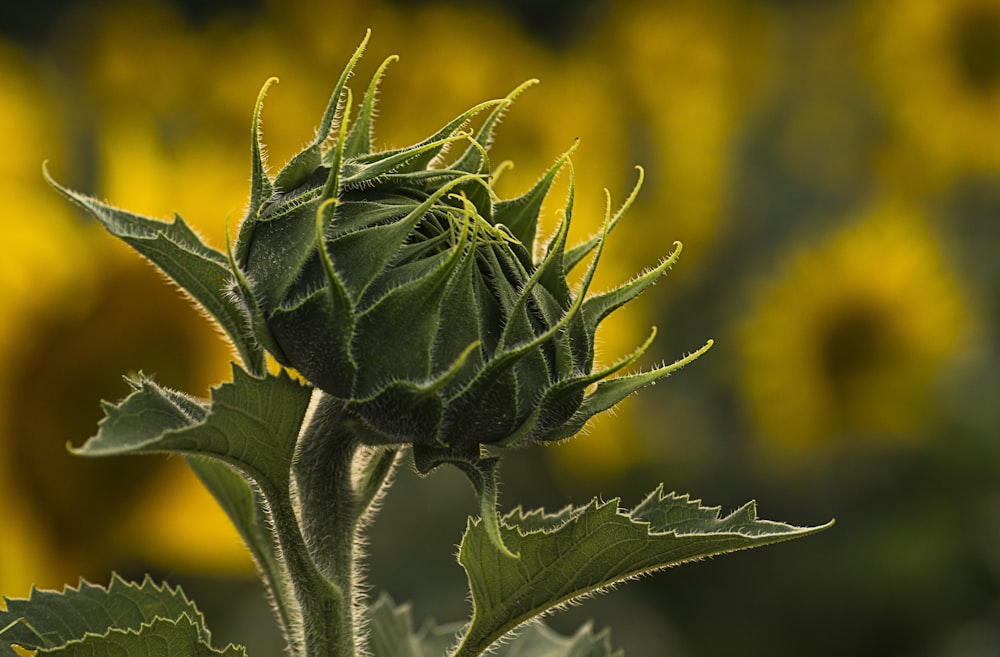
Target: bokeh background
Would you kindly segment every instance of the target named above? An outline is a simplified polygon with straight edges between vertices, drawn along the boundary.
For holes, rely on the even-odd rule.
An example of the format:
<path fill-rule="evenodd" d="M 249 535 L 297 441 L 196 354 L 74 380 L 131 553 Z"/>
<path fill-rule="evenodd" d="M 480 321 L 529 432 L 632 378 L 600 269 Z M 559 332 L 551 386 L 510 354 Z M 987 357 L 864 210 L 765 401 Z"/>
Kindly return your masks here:
<path fill-rule="evenodd" d="M 39 168 L 45 158 L 59 181 L 153 217 L 180 213 L 217 247 L 223 246 L 226 216 L 240 217 L 248 197 L 251 109 L 259 88 L 270 75 L 281 78 L 264 103 L 264 134 L 274 168 L 310 139 L 341 67 L 368 27 L 375 32 L 354 84 L 362 85 L 386 55 L 399 54 L 382 87 L 376 140 L 384 146 L 410 144 L 479 100 L 502 96 L 525 79 L 541 79 L 509 112 L 494 147 L 495 161 L 513 159 L 501 191 L 518 194 L 578 138 L 576 237 L 586 237 L 600 226 L 606 187 L 622 201 L 643 165 L 647 185 L 605 255 L 597 287 L 608 287 L 653 264 L 680 239 L 685 253 L 666 279 L 611 320 L 600 338 L 605 362 L 632 349 L 655 323 L 660 331 L 645 366 L 676 358 L 715 338 L 715 348 L 683 372 L 632 398 L 565 446 L 518 451 L 505 464 L 502 504 L 558 507 L 597 495 L 633 504 L 659 483 L 729 509 L 756 498 L 762 516 L 804 525 L 838 519 L 834 529 L 806 540 L 689 565 L 634 582 L 549 619 L 565 632 L 591 617 L 631 656 L 840 655 L 1000 656 L 1000 256 L 1000 0 L 681 1 L 623 0 L 433 2 L 349 1 L 176 2 L 35 0 L 0 11 L 0 236 L 0 364 L 0 593 L 22 597 L 33 583 L 45 587 L 145 572 L 182 584 L 203 608 L 218 640 L 247 642 L 252 656 L 281 650 L 250 563 L 224 518 L 178 459 L 84 461 L 65 452 L 94 433 L 102 399 L 117 400 L 129 392 L 120 375 L 141 368 L 164 384 L 201 394 L 228 375 L 228 351 L 214 330 L 148 267 L 46 187 Z M 467 615 L 463 576 L 453 554 L 474 500 L 460 474 L 441 472 L 423 480 L 403 471 L 372 533 L 370 578 L 372 588 L 415 603 L 415 619 L 460 620 Z"/>

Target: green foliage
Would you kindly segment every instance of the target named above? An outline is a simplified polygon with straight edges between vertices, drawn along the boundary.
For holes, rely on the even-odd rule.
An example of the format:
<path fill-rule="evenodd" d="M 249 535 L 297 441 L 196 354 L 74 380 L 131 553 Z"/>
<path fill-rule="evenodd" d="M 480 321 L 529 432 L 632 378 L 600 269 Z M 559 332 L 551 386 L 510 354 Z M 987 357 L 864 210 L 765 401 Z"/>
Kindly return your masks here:
<path fill-rule="evenodd" d="M 414 632 L 409 605 L 397 606 L 387 595 L 382 595 L 369 609 L 372 657 L 434 657 L 446 654 L 449 647 L 458 641 L 462 631 L 461 623 L 442 626 L 429 622 Z M 561 636 L 539 622 L 532 622 L 497 647 L 492 654 L 498 657 L 621 657 L 621 652 L 612 650 L 608 631 L 603 631 L 595 634 L 589 624 L 584 625 L 572 636 Z"/>
<path fill-rule="evenodd" d="M 753 502 L 720 519 L 720 507 L 705 507 L 685 496 L 664 493 L 660 486 L 630 512 L 618 509 L 618 500 L 602 503 L 595 500 L 586 506 L 568 507 L 551 515 L 538 510 L 526 513 L 519 508 L 502 518 L 503 542 L 519 555 L 515 564 L 491 541 L 481 521 L 471 521 L 460 545 L 459 560 L 468 575 L 474 606 L 473 620 L 455 657 L 479 654 L 510 630 L 553 609 L 630 578 L 692 560 L 787 540 L 817 532 L 824 527 L 803 528 L 757 519 Z"/>
<path fill-rule="evenodd" d="M 567 508 L 553 514 L 518 509 L 500 519 L 496 509 L 498 468 L 506 447 L 569 438 L 596 414 L 694 360 L 712 343 L 678 361 L 646 372 L 618 375 L 647 351 L 653 336 L 610 368 L 594 370 L 594 335 L 604 318 L 636 297 L 666 272 L 681 248 L 644 275 L 604 294 L 588 296 L 588 288 L 608 234 L 634 200 L 639 185 L 615 214 L 609 198 L 603 231 L 576 247 L 566 247 L 573 204 L 572 165 L 566 152 L 528 193 L 509 201 L 496 200 L 486 145 L 502 113 L 527 83 L 504 98 L 479 104 L 411 148 L 372 153 L 370 136 L 376 88 L 389 58 L 371 81 L 353 125 L 349 121 L 352 97 L 345 85 L 363 43 L 340 78 L 314 140 L 271 179 L 263 163 L 259 138 L 260 95 L 254 114 L 250 208 L 234 244 L 223 253 L 204 245 L 179 217 L 169 225 L 129 213 L 51 183 L 177 282 L 224 329 L 243 361 L 206 401 L 163 387 L 144 375 L 128 381 L 134 391 L 119 403 L 108 403 L 97 434 L 74 452 L 84 457 L 161 453 L 182 454 L 228 514 L 254 556 L 293 657 L 468 657 L 485 654 L 543 657 L 613 657 L 608 636 L 585 627 L 572 637 L 558 637 L 538 621 L 553 609 L 632 577 L 700 558 L 806 536 L 824 527 L 801 528 L 757 519 L 752 502 L 729 515 L 658 488 L 635 508 L 623 512 L 616 501 Z M 422 474 L 447 464 L 466 472 L 481 501 L 479 519 L 470 519 L 458 558 L 467 573 L 473 609 L 467 624 L 414 628 L 408 607 L 397 607 L 384 596 L 369 607 L 359 577 L 363 536 L 406 449 Z M 36 592 L 27 601 L 11 600 L 0 618 L 0 650 L 24 649 L 71 654 L 239 655 L 239 648 L 212 649 L 200 616 L 178 591 L 114 580 L 107 590 L 87 584 L 62 593 Z M 562 222 L 537 259 L 533 256 L 540 207 L 558 171 L 570 170 L 570 193 Z M 567 283 L 568 272 L 592 254 L 577 291 Z M 468 144 L 452 164 L 441 164 L 447 145 Z M 489 110 L 478 132 L 465 130 L 469 120 Z M 265 353 L 279 365 L 269 372 Z"/>
<path fill-rule="evenodd" d="M 109 233 L 119 238 L 145 257 L 172 279 L 218 322 L 245 362 L 259 369 L 263 361 L 263 352 L 260 345 L 246 336 L 243 313 L 226 291 L 232 272 L 224 255 L 203 244 L 195 232 L 178 215 L 170 224 L 139 216 L 110 206 L 95 199 L 63 187 L 50 177 L 46 167 L 44 173 L 47 181 L 63 194 L 82 206 L 99 221 Z"/>
<path fill-rule="evenodd" d="M 243 649 L 232 646 L 220 651 L 211 646 L 211 638 L 201 614 L 180 590 L 154 584 L 148 577 L 141 585 L 128 583 L 115 576 L 107 589 L 82 581 L 77 589 L 68 588 L 61 592 L 35 590 L 27 600 L 4 599 L 8 610 L 0 612 L 0 655 L 15 655 L 11 645 L 62 657 L 156 654 L 165 657 L 246 657 Z"/>

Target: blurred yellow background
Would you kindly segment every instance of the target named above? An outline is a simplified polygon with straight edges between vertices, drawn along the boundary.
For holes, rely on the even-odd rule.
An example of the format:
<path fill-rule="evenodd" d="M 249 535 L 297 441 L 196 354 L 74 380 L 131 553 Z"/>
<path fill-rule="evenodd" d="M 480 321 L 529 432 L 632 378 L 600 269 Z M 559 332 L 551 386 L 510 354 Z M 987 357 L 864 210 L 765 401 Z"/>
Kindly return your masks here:
<path fill-rule="evenodd" d="M 557 505 L 619 495 L 630 505 L 659 482 L 730 509 L 756 496 L 764 517 L 808 525 L 839 519 L 834 530 L 802 542 L 691 566 L 631 584 L 552 621 L 565 629 L 592 615 L 630 655 L 1000 655 L 1000 343 L 995 330 L 1000 311 L 1000 0 L 706 1 L 442 2 L 69 2 L 52 1 L 7 13 L 0 36 L 1 258 L 0 373 L 0 593 L 21 597 L 32 584 L 47 587 L 149 570 L 189 587 L 226 639 L 251 641 L 251 656 L 275 649 L 274 636 L 241 637 L 266 608 L 252 582 L 252 567 L 235 534 L 180 459 L 82 460 L 66 453 L 96 431 L 101 399 L 117 400 L 129 392 L 120 376 L 141 369 L 163 384 L 202 395 L 228 375 L 229 351 L 217 332 L 148 266 L 51 191 L 40 177 L 44 159 L 58 180 L 138 213 L 168 219 L 177 211 L 218 249 L 224 245 L 226 216 L 241 217 L 248 195 L 251 107 L 264 80 L 278 76 L 263 106 L 263 134 L 273 170 L 311 138 L 336 77 L 369 26 L 374 34 L 353 84 L 362 86 L 385 56 L 398 53 L 381 88 L 375 141 L 386 147 L 411 144 L 480 100 L 504 96 L 525 79 L 540 78 L 510 109 L 493 145 L 493 161 L 514 160 L 500 193 L 519 194 L 577 139 L 575 237 L 584 239 L 601 225 L 605 188 L 621 203 L 643 165 L 647 182 L 634 208 L 612 236 L 594 288 L 605 289 L 656 263 L 680 239 L 685 252 L 666 280 L 606 323 L 598 355 L 608 363 L 660 328 L 646 367 L 717 340 L 707 357 L 592 423 L 584 435 L 555 448 L 521 450 L 507 462 L 502 504 Z M 373 531 L 371 583 L 447 622 L 464 616 L 463 580 L 452 555 L 472 499 L 460 480 L 403 476 Z M 546 215 L 547 230 L 566 193 L 565 178 Z"/>

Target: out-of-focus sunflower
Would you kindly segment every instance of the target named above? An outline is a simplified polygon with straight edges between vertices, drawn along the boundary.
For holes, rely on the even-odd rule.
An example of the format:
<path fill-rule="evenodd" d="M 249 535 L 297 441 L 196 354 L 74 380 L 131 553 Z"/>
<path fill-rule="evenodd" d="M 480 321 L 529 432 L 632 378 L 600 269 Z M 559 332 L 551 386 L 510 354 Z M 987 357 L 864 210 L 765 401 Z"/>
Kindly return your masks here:
<path fill-rule="evenodd" d="M 1000 6 L 999 0 L 913 0 L 903 3 L 888 1 L 860 3 L 864 39 L 869 44 L 872 69 L 883 96 L 891 126 L 889 163 L 899 180 L 924 185 L 930 182 L 947 182 L 955 175 L 965 173 L 1000 173 Z"/>
<path fill-rule="evenodd" d="M 751 315 L 740 328 L 743 394 L 760 438 L 793 454 L 832 444 L 833 440 L 856 434 L 888 439 L 913 438 L 934 410 L 935 381 L 948 361 L 958 353 L 971 321 L 960 284 L 948 267 L 938 241 L 921 216 L 908 205 L 887 200 L 846 224 L 841 231 L 816 248 L 798 245 L 778 267 L 776 277 L 759 288 Z"/>
<path fill-rule="evenodd" d="M 92 269 L 68 211 L 42 187 L 39 164 L 44 156 L 57 156 L 62 152 L 56 123 L 40 82 L 41 70 L 6 43 L 0 43 L 0 83 L 4 90 L 3 109 L 0 113 L 0 136 L 9 150 L 0 161 L 0 194 L 5 200 L 5 212 L 0 221 L 4 231 L 7 248 L 0 262 L 0 289 L 4 289 L 4 312 L 0 319 L 0 361 L 7 365 L 23 348 L 24 338 L 30 334 L 33 317 L 49 303 L 61 304 L 71 312 L 79 297 L 66 293 L 70 282 L 78 281 L 78 289 L 85 288 L 92 277 Z M 29 506 L 21 503 L 25 494 L 11 477 L 20 465 L 10 459 L 8 450 L 14 437 L 0 428 L 0 499 L 4 499 L 4 525 L 0 540 L 0 590 L 26 590 L 34 574 L 47 569 L 54 562 L 43 531 Z M 18 381 L 9 375 L 0 378 L 0 427 L 5 426 L 17 409 L 6 403 Z M 29 435 L 18 440 L 31 440 Z"/>

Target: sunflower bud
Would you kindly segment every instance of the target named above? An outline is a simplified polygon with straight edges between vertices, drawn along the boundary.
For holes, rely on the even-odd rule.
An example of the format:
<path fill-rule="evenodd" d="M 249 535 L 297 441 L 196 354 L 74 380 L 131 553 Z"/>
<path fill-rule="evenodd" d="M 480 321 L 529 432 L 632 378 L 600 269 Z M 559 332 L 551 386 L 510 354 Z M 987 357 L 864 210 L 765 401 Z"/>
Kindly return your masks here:
<path fill-rule="evenodd" d="M 590 417 L 683 364 L 687 360 L 652 371 L 607 379 L 641 355 L 650 341 L 610 368 L 594 371 L 594 335 L 600 321 L 654 282 L 676 258 L 680 246 L 656 268 L 612 291 L 587 297 L 588 288 L 608 232 L 633 200 L 639 184 L 618 213 L 607 212 L 603 231 L 577 247 L 566 248 L 573 201 L 571 153 L 565 153 L 526 195 L 510 200 L 497 199 L 486 146 L 502 113 L 528 82 L 506 97 L 472 107 L 422 142 L 401 150 L 373 151 L 371 136 L 374 96 L 390 57 L 377 71 L 352 122 L 352 96 L 345 83 L 365 44 L 361 46 L 339 80 L 315 138 L 272 179 L 263 166 L 259 135 L 260 98 L 254 115 L 254 161 L 250 208 L 239 232 L 232 264 L 236 277 L 233 291 L 251 320 L 255 336 L 282 365 L 293 368 L 322 391 L 339 400 L 361 439 L 371 445 L 406 444 L 463 451 L 478 450 L 480 445 L 556 440 L 575 434 Z M 571 174 L 570 194 L 560 225 L 536 258 L 535 244 L 540 207 L 557 173 L 565 167 Z M 576 292 L 567 281 L 567 273 L 590 255 L 590 263 Z M 486 116 L 477 131 L 465 128 L 479 113 Z M 447 150 L 460 152 L 450 163 L 444 159 Z"/>

